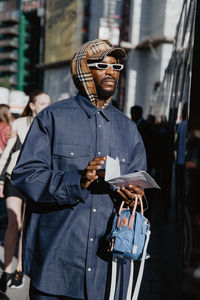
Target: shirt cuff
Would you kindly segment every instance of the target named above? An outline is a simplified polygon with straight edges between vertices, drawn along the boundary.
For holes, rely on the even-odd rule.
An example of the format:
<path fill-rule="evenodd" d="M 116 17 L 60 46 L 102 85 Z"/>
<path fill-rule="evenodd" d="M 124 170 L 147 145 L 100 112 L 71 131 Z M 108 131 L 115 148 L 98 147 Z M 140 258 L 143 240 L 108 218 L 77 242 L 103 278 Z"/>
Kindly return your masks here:
<path fill-rule="evenodd" d="M 72 202 L 77 203 L 81 201 L 81 202 L 85 202 L 85 201 L 89 195 L 89 191 L 86 189 L 82 189 L 80 184 L 81 176 L 79 173 L 75 172 L 69 172 L 66 178 L 66 190 L 69 198 L 70 197 L 72 201 Z"/>

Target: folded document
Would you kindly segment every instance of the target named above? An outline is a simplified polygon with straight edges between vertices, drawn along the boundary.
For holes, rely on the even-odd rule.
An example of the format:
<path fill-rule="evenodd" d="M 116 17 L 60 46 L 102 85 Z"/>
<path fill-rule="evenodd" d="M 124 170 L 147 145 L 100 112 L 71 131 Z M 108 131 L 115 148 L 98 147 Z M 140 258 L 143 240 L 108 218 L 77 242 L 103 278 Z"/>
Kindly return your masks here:
<path fill-rule="evenodd" d="M 145 171 L 140 171 L 123 175 L 120 174 L 120 165 L 119 160 L 118 158 L 114 159 L 108 156 L 107 155 L 105 174 L 105 181 L 106 181 L 111 184 L 117 188 L 120 188 L 124 186 L 133 185 L 139 186 L 143 188 L 156 188 L 160 189 L 160 188 L 152 177 Z"/>

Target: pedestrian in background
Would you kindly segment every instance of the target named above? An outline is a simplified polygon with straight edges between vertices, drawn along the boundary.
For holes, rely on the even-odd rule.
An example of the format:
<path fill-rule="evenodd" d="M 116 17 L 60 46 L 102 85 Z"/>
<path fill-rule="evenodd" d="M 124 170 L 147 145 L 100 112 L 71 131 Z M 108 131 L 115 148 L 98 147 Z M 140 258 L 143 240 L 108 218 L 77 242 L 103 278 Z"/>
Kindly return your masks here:
<path fill-rule="evenodd" d="M 196 127 L 195 129 L 188 128 L 187 141 L 186 168 L 186 172 L 185 191 L 186 195 L 185 200 L 186 198 L 185 205 L 187 210 L 188 210 L 191 221 L 191 227 L 192 239 L 189 239 L 189 241 L 192 240 L 192 248 L 191 255 L 189 263 L 189 267 L 194 281 L 199 285 L 200 277 L 200 261 L 199 256 L 195 254 L 200 252 L 200 247 L 200 203 L 198 195 L 199 191 L 200 177 L 200 128 Z"/>
<path fill-rule="evenodd" d="M 177 125 L 176 134 L 175 147 L 176 153 L 175 168 L 176 190 L 176 210 L 175 208 L 176 214 L 176 218 L 180 223 L 180 221 L 183 217 L 183 211 L 185 195 L 185 170 L 186 154 L 186 150 L 187 128 L 187 110 L 188 104 L 186 101 L 183 106 L 182 113 L 182 121 Z"/>
<path fill-rule="evenodd" d="M 133 105 L 135 106 L 132 106 L 130 111 L 131 115 L 131 119 L 136 123 L 138 131 L 140 132 L 145 148 L 147 157 L 147 170 L 150 174 L 152 157 L 152 152 L 151 150 L 154 145 L 153 144 L 152 134 L 151 127 L 147 121 L 143 117 L 143 109 L 142 107 L 138 105 Z"/>
<path fill-rule="evenodd" d="M 31 278 L 30 293 L 30 300 L 49 299 L 55 300 L 66 299 L 108 300 L 109 296 L 110 283 L 111 277 L 110 270 L 112 258 L 108 251 L 107 235 L 111 230 L 115 210 L 121 203 L 121 199 L 125 199 L 129 203 L 135 200 L 135 194 L 143 195 L 143 191 L 139 188 L 132 185 L 115 193 L 112 188 L 104 179 L 98 176 L 98 170 L 104 169 L 107 155 L 120 160 L 121 174 L 142 170 L 146 170 L 146 156 L 144 146 L 140 135 L 134 123 L 120 111 L 112 105 L 112 96 L 115 90 L 126 53 L 122 48 L 115 48 L 109 41 L 97 39 L 86 43 L 76 52 L 72 60 L 72 76 L 79 93 L 74 97 L 54 103 L 36 116 L 27 137 L 17 164 L 12 174 L 12 183 L 28 196 L 24 230 L 23 249 L 23 271 Z M 121 265 L 118 280 L 118 288 L 115 299 L 125 299 L 128 285 L 129 262 Z"/>
<path fill-rule="evenodd" d="M 4 104 L 0 104 L 0 158 L 5 148 L 6 147 L 10 132 L 12 120 L 12 116 L 10 112 L 10 108 L 8 105 Z"/>
<path fill-rule="evenodd" d="M 3 273 L 0 280 L 0 289 L 5 293 L 7 286 L 14 287 L 21 287 L 23 284 L 23 278 L 21 257 L 22 249 L 22 232 L 25 207 L 26 196 L 15 188 L 10 181 L 11 174 L 16 162 L 27 133 L 34 118 L 41 110 L 50 104 L 50 98 L 44 91 L 36 91 L 32 93 L 31 92 L 29 100 L 21 116 L 13 122 L 11 134 L 5 149 L 0 160 L 0 196 L 6 198 L 6 203 L 8 219 L 8 225 L 4 239 L 4 263 L 5 265 Z M 16 269 L 14 273 L 12 273 L 12 260 L 15 250 L 17 241 L 18 233 L 20 233 L 18 248 L 18 257 Z"/>

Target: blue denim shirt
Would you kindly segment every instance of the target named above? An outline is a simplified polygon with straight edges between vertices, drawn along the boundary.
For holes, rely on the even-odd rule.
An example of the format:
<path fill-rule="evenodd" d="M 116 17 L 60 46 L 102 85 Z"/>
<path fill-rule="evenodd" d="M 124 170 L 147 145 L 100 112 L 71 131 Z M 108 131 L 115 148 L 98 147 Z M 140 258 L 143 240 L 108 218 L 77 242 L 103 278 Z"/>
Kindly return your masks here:
<path fill-rule="evenodd" d="M 31 279 L 33 284 L 37 289 L 50 294 L 61 295 L 77 298 L 93 300 L 99 300 L 108 299 L 110 276 L 110 256 L 107 250 L 108 246 L 106 238 L 111 228 L 114 210 L 119 201 L 110 186 L 102 180 L 95 182 L 86 190 L 82 190 L 80 186 L 81 173 L 94 157 L 108 155 L 114 158 L 118 157 L 120 161 L 121 173 L 123 174 L 146 169 L 146 156 L 142 141 L 135 124 L 121 112 L 110 104 L 104 109 L 100 110 L 92 104 L 84 97 L 78 94 L 76 97 L 55 103 L 45 109 L 35 117 L 25 141 L 16 166 L 13 171 L 12 178 L 12 183 L 30 197 L 27 203 L 23 244 L 23 270 Z"/>

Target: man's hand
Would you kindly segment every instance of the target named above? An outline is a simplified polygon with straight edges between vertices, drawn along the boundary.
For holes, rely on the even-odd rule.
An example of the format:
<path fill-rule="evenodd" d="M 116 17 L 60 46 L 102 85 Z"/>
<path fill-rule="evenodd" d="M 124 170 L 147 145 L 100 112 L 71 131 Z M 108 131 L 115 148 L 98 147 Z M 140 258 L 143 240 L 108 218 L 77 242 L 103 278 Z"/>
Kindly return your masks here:
<path fill-rule="evenodd" d="M 90 184 L 94 181 L 98 179 L 98 177 L 96 173 L 97 170 L 101 169 L 101 167 L 104 163 L 106 159 L 106 157 L 96 157 L 96 158 L 88 163 L 88 165 L 86 169 L 85 174 L 84 176 L 81 176 L 81 188 L 84 189 L 88 188 Z"/>
<path fill-rule="evenodd" d="M 129 187 L 123 187 L 117 191 L 121 196 L 127 205 L 131 207 L 134 207 L 135 201 L 135 195 L 139 195 L 142 198 L 144 196 L 144 192 L 140 187 L 132 185 L 127 186 Z"/>

